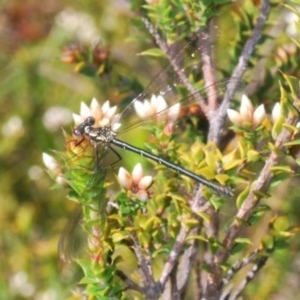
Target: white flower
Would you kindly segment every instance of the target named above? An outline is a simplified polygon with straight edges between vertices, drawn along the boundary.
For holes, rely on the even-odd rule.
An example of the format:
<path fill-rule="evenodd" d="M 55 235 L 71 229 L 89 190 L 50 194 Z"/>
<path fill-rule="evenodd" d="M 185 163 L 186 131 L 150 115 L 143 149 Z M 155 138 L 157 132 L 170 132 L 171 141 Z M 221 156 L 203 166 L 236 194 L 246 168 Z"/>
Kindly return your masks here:
<path fill-rule="evenodd" d="M 279 119 L 281 116 L 281 109 L 280 104 L 278 101 L 274 106 L 272 112 L 272 119 L 273 123 L 276 123 Z"/>
<path fill-rule="evenodd" d="M 247 96 L 243 94 L 241 102 L 240 111 L 240 112 L 230 109 L 227 110 L 227 114 L 232 123 L 238 126 L 247 126 L 248 123 L 252 124 L 252 128 L 256 128 L 257 127 L 262 123 L 266 116 L 266 114 L 265 109 L 263 104 L 259 105 L 255 110 L 251 102 Z"/>
<path fill-rule="evenodd" d="M 137 99 L 134 103 L 134 107 L 137 114 L 141 119 L 145 119 L 153 117 L 157 122 L 162 122 L 164 121 L 169 122 L 173 122 L 178 118 L 180 111 L 180 103 L 178 103 L 172 106 L 168 109 L 168 106 L 166 100 L 160 95 L 158 96 L 152 95 L 150 101 L 149 100 L 145 100 L 142 102 L 138 100 Z"/>
<path fill-rule="evenodd" d="M 61 167 L 60 165 L 54 157 L 46 153 L 43 153 L 42 156 L 44 164 L 49 171 L 50 175 L 52 175 L 55 179 L 57 183 L 62 185 L 66 183 L 66 181 L 63 177 Z"/>
<path fill-rule="evenodd" d="M 22 119 L 18 116 L 13 116 L 8 119 L 8 120 L 2 127 L 2 133 L 3 135 L 8 137 L 15 136 L 22 136 L 24 133 L 25 132 L 23 123 Z"/>
<path fill-rule="evenodd" d="M 265 109 L 263 104 L 259 105 L 256 109 L 253 114 L 253 127 L 255 128 L 259 126 L 263 121 L 265 119 L 266 115 Z"/>
<path fill-rule="evenodd" d="M 134 193 L 139 200 L 144 202 L 148 200 L 149 198 L 149 193 L 148 189 L 149 189 L 153 181 L 152 176 L 144 176 L 142 166 L 139 162 L 134 168 L 131 175 L 126 169 L 125 170 L 122 166 L 119 170 L 118 175 L 118 180 L 120 184 L 124 189 L 129 190 Z"/>
<path fill-rule="evenodd" d="M 95 118 L 95 127 L 112 126 L 113 131 L 117 131 L 121 125 L 121 124 L 116 122 L 119 115 L 115 113 L 117 108 L 116 106 L 110 107 L 110 105 L 109 101 L 107 101 L 101 106 L 98 101 L 94 97 L 89 108 L 84 102 L 81 102 L 80 115 L 74 114 L 73 113 L 73 118 L 76 125 L 78 125 L 82 123 L 86 118 L 91 116 Z"/>
<path fill-rule="evenodd" d="M 59 129 L 63 126 L 69 124 L 72 120 L 72 115 L 70 110 L 64 107 L 58 106 L 53 106 L 48 109 L 45 113 L 43 117 L 43 123 L 46 128 L 48 130 L 53 132 Z"/>

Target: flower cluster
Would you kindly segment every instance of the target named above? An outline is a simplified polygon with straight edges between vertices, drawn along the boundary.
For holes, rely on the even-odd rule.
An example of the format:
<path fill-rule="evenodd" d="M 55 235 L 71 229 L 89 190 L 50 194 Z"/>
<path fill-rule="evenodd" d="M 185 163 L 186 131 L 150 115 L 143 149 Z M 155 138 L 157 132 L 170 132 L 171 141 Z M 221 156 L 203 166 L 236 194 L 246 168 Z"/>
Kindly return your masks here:
<path fill-rule="evenodd" d="M 124 189 L 129 190 L 133 193 L 136 194 L 137 199 L 138 199 L 143 202 L 148 200 L 150 195 L 149 191 L 148 190 L 152 184 L 153 180 L 152 176 L 144 176 L 143 168 L 142 167 L 140 163 L 138 163 L 134 168 L 131 175 L 126 169 L 125 170 L 122 166 L 119 170 L 118 176 L 118 180 L 120 184 Z"/>
<path fill-rule="evenodd" d="M 263 104 L 259 105 L 255 110 L 253 106 L 253 105 L 249 99 L 246 95 L 243 95 L 241 101 L 240 112 L 230 109 L 227 110 L 227 114 L 232 123 L 238 126 L 243 127 L 249 127 L 249 125 L 254 129 L 260 125 L 266 117 L 266 114 L 265 109 Z"/>
<path fill-rule="evenodd" d="M 134 103 L 134 107 L 136 112 L 139 117 L 143 119 L 152 118 L 158 122 L 162 122 L 164 121 L 170 123 L 174 122 L 178 117 L 180 113 L 180 103 L 177 103 L 169 108 L 166 101 L 161 95 L 157 96 L 153 95 L 152 96 L 149 102 L 149 100 L 145 100 L 142 102 L 138 100 L 137 99 Z"/>
<path fill-rule="evenodd" d="M 110 107 L 110 105 L 109 101 L 107 101 L 101 106 L 98 101 L 94 98 L 93 97 L 90 107 L 89 107 L 83 102 L 81 102 L 80 115 L 74 114 L 73 113 L 73 118 L 76 125 L 78 125 L 82 123 L 86 118 L 91 116 L 95 118 L 95 127 L 110 126 L 111 126 L 114 131 L 118 130 L 121 125 L 121 124 L 117 122 L 119 116 L 116 112 L 117 108 L 116 106 Z"/>

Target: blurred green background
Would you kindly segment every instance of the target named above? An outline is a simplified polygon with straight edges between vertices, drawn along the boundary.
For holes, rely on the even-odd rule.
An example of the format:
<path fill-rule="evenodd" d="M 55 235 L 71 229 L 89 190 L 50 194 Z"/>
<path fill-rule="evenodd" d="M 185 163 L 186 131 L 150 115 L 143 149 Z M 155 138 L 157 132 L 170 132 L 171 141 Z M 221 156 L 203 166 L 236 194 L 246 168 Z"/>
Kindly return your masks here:
<path fill-rule="evenodd" d="M 65 299 L 80 278 L 80 271 L 75 264 L 67 264 L 60 261 L 57 252 L 57 244 L 62 231 L 74 208 L 73 204 L 66 199 L 66 192 L 59 189 L 51 189 L 53 183 L 44 170 L 42 159 L 42 152 L 51 153 L 51 149 L 64 150 L 64 141 L 61 128 L 71 131 L 71 112 L 78 113 L 81 100 L 89 103 L 93 96 L 102 102 L 108 99 L 116 104 L 121 98 L 119 92 L 121 88 L 110 87 L 106 78 L 94 79 L 75 73 L 72 66 L 61 62 L 62 48 L 74 41 L 93 44 L 110 45 L 111 59 L 115 68 L 119 68 L 119 72 L 133 80 L 136 76 L 143 82 L 155 73 L 156 68 L 150 69 L 149 64 L 135 54 L 141 51 L 139 43 L 130 41 L 129 36 L 142 34 L 132 25 L 134 15 L 130 10 L 130 2 L 118 0 L 110 1 L 65 1 L 52 0 L 43 2 L 36 0 L 14 1 L 2 1 L 0 16 L 0 129 L 1 140 L 0 153 L 0 299 L 33 299 L 40 300 Z M 274 294 L 274 299 L 294 299 L 281 296 L 294 290 L 300 293 L 298 285 L 300 272 L 299 238 L 293 238 L 290 256 L 280 255 L 270 270 L 277 270 L 279 274 L 271 273 L 263 279 L 271 282 L 277 282 L 281 272 L 285 274 L 281 284 L 287 287 L 282 291 Z M 281 211 L 290 213 L 294 224 L 298 224 L 300 212 L 298 195 L 297 180 L 292 191 L 284 204 L 277 199 L 287 197 L 288 184 L 273 200 L 273 207 Z M 281 17 L 281 12 L 277 10 L 273 16 L 274 20 Z M 254 295 L 259 289 L 258 287 L 253 289 Z M 269 283 L 269 289 L 275 288 Z"/>
<path fill-rule="evenodd" d="M 45 171 L 42 159 L 42 152 L 51 153 L 51 149 L 64 150 L 64 141 L 61 128 L 63 127 L 70 133 L 72 123 L 71 112 L 79 113 L 80 101 L 90 102 L 95 95 L 101 103 L 105 100 L 118 98 L 116 90 L 110 89 L 104 81 L 92 79 L 75 73 L 72 66 L 60 62 L 63 47 L 73 42 L 108 45 L 113 44 L 112 55 L 117 63 L 123 66 L 125 74 L 134 65 L 135 53 L 132 43 L 127 43 L 126 39 L 134 28 L 130 28 L 130 4 L 125 1 L 60 1 L 56 0 L 44 1 L 33 0 L 21 1 L 2 1 L 0 16 L 0 115 L 1 141 L 0 158 L 0 299 L 65 299 L 80 276 L 76 265 L 62 263 L 58 258 L 57 245 L 61 233 L 73 209 L 72 203 L 66 200 L 66 192 L 59 189 L 51 189 L 53 182 Z"/>

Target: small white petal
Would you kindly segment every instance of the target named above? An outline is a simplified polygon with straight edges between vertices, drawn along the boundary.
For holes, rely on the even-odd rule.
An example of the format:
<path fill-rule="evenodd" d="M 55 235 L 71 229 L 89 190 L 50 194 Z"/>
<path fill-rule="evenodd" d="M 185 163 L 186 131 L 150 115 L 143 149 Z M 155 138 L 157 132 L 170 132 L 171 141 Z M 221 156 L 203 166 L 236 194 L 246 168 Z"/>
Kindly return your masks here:
<path fill-rule="evenodd" d="M 112 130 L 116 132 L 117 132 L 118 128 L 119 129 L 121 125 L 121 123 L 114 123 L 112 126 Z"/>
<path fill-rule="evenodd" d="M 141 164 L 139 163 L 137 163 L 134 168 L 132 172 L 132 179 L 134 184 L 137 185 L 142 177 L 143 177 L 143 169 Z"/>
<path fill-rule="evenodd" d="M 104 114 L 106 114 L 110 108 L 110 104 L 108 99 L 102 106 L 102 110 Z"/>
<path fill-rule="evenodd" d="M 115 106 L 111 107 L 106 113 L 106 116 L 110 119 L 113 117 L 117 109 L 117 106 Z"/>
<path fill-rule="evenodd" d="M 143 190 L 139 190 L 136 194 L 137 199 L 143 202 L 147 201 L 149 198 L 147 191 Z"/>
<path fill-rule="evenodd" d="M 172 122 L 178 119 L 180 112 L 180 104 L 179 102 L 174 105 L 170 107 L 168 114 L 168 119 L 171 123 Z"/>
<path fill-rule="evenodd" d="M 130 190 L 132 186 L 132 179 L 130 174 L 127 170 L 122 167 L 120 167 L 118 174 L 118 180 L 119 182 L 122 187 L 128 190 Z"/>
<path fill-rule="evenodd" d="M 88 118 L 86 117 L 92 116 L 92 114 L 90 108 L 83 102 L 81 102 L 80 113 L 80 115 L 84 118 Z"/>
<path fill-rule="evenodd" d="M 140 118 L 144 119 L 152 115 L 154 112 L 153 108 L 148 100 L 143 101 L 145 102 L 136 101 L 135 104 L 135 109 L 137 113 Z"/>
<path fill-rule="evenodd" d="M 241 102 L 241 106 L 243 106 L 248 109 L 252 111 L 254 110 L 253 104 L 252 103 L 250 99 L 244 94 L 242 96 Z"/>
<path fill-rule="evenodd" d="M 233 124 L 240 126 L 242 125 L 242 122 L 240 114 L 236 111 L 232 109 L 227 109 L 227 113 L 228 117 Z"/>
<path fill-rule="evenodd" d="M 135 101 L 134 104 L 134 108 L 138 116 L 143 119 L 147 116 L 145 116 L 144 104 L 140 101 Z"/>
<path fill-rule="evenodd" d="M 55 171 L 59 166 L 59 165 L 55 158 L 52 156 L 46 153 L 42 153 L 42 157 L 44 164 L 49 171 Z"/>
<path fill-rule="evenodd" d="M 99 110 L 101 106 L 100 105 L 96 98 L 94 97 L 91 102 L 90 108 L 92 109 L 90 110 Z"/>
<path fill-rule="evenodd" d="M 152 95 L 150 101 L 150 103 L 152 107 L 156 107 L 158 103 L 158 100 L 156 96 L 154 95 Z"/>
<path fill-rule="evenodd" d="M 144 190 L 148 189 L 151 185 L 153 181 L 153 180 L 152 176 L 144 176 L 144 177 L 140 179 L 138 186 L 140 189 L 144 189 Z"/>
<path fill-rule="evenodd" d="M 249 98 L 244 94 L 243 94 L 241 102 L 240 113 L 240 115 L 242 119 L 242 121 L 246 121 L 250 122 L 252 121 L 252 117 L 254 109 L 252 104 Z"/>
<path fill-rule="evenodd" d="M 109 126 L 110 124 L 110 120 L 107 118 L 101 118 L 103 119 L 99 120 L 98 124 L 100 127 Z"/>
<path fill-rule="evenodd" d="M 74 122 L 77 126 L 78 125 L 81 124 L 84 120 L 85 119 L 81 116 L 77 114 L 72 113 L 74 114 L 72 114 Z"/>
<path fill-rule="evenodd" d="M 56 182 L 61 185 L 63 185 L 67 184 L 67 180 L 61 175 L 60 175 L 56 177 Z"/>
<path fill-rule="evenodd" d="M 280 117 L 281 115 L 281 109 L 280 104 L 278 101 L 274 106 L 272 112 L 272 119 L 273 123 L 276 123 Z"/>
<path fill-rule="evenodd" d="M 256 127 L 261 124 L 264 119 L 265 119 L 266 115 L 265 109 L 263 104 L 262 104 L 258 106 L 255 111 L 253 115 L 253 126 Z"/>
<path fill-rule="evenodd" d="M 97 98 L 93 98 L 90 106 L 91 112 L 91 114 L 96 120 L 97 123 L 97 120 L 101 120 L 103 118 L 103 114 L 102 109 L 100 105 L 96 99 Z"/>
<path fill-rule="evenodd" d="M 168 107 L 167 103 L 164 98 L 160 95 L 157 98 L 156 112 L 160 112 L 164 110 Z"/>

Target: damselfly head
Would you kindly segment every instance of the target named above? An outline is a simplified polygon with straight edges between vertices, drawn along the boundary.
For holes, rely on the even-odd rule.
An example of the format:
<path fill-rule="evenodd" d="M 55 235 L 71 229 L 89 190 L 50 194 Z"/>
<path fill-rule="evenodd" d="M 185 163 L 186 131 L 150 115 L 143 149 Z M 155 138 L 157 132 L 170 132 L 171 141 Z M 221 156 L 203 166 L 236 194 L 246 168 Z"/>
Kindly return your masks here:
<path fill-rule="evenodd" d="M 84 122 L 85 126 L 93 126 L 95 123 L 95 118 L 91 116 L 90 116 L 86 118 Z"/>
<path fill-rule="evenodd" d="M 85 129 L 86 127 L 90 127 L 94 125 L 95 123 L 95 118 L 90 116 L 85 119 L 83 123 L 79 124 L 73 131 L 73 136 L 77 138 L 78 138 L 84 135 Z"/>

